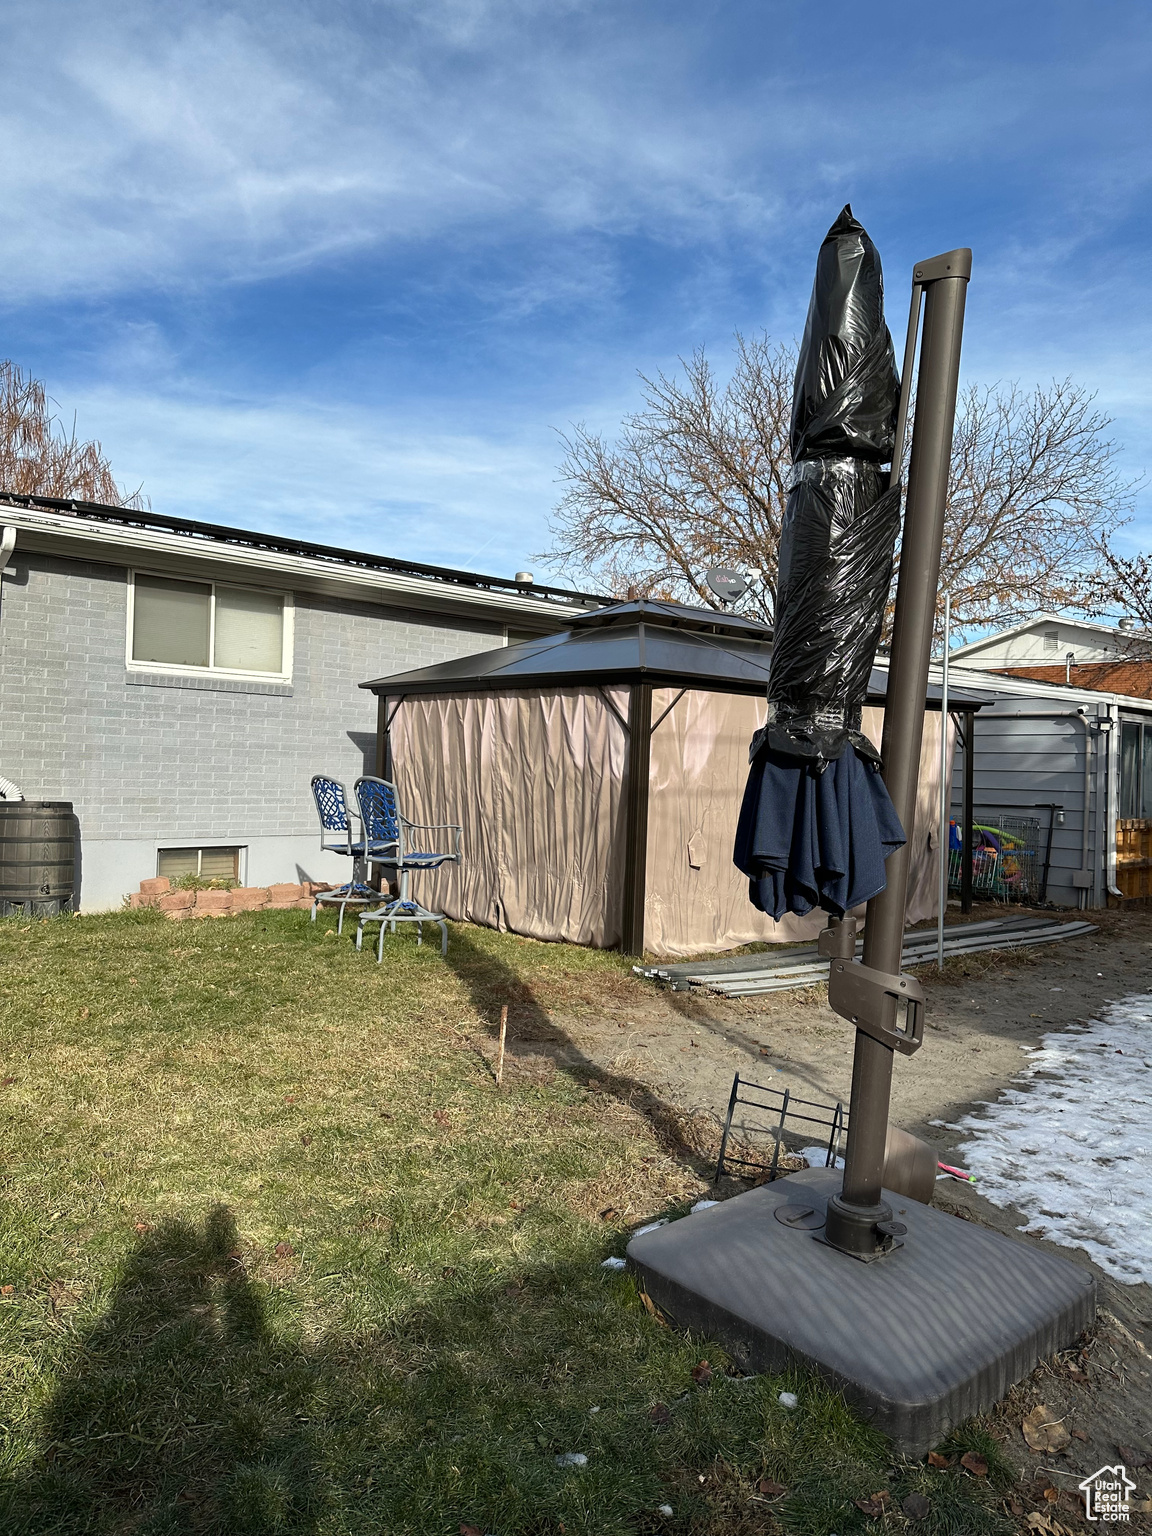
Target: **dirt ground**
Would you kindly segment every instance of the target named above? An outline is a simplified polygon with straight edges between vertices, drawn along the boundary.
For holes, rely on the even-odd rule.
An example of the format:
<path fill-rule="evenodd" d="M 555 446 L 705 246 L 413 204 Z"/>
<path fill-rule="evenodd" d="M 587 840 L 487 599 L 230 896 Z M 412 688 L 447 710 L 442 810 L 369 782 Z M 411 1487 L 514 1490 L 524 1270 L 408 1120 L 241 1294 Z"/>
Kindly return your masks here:
<path fill-rule="evenodd" d="M 1024 1051 L 1045 1033 L 1096 1016 L 1103 1004 L 1152 987 L 1152 912 L 1090 913 L 1098 932 L 1051 946 L 950 959 L 941 975 L 934 964 L 917 969 L 929 997 L 924 1046 L 915 1056 L 896 1060 L 891 1116 L 894 1123 L 932 1142 L 944 1162 L 962 1162 L 959 1136 L 935 1122 L 956 1122 L 974 1103 L 995 1098 L 1025 1063 Z M 828 1009 L 825 987 L 733 1000 L 700 992 L 674 993 L 648 984 L 618 1004 L 551 1013 L 551 1040 L 518 1039 L 516 1054 L 543 1053 L 559 1068 L 599 1071 L 617 1081 L 630 1080 L 680 1115 L 716 1122 L 726 1109 L 734 1073 L 805 1096 L 848 1102 L 854 1032 Z M 1100 1530 L 1083 1523 L 1076 1484 L 1103 1464 L 1122 1461 L 1137 1484 L 1136 1503 L 1152 1500 L 1152 1285 L 1119 1285 L 1078 1250 L 1058 1248 L 1030 1235 L 1024 1239 L 1078 1260 L 1098 1276 L 1100 1312 L 1097 1326 L 1075 1351 L 1043 1366 L 997 1410 L 994 1423 L 1022 1477 L 1010 1507 L 1025 1530 Z M 1024 1220 L 1018 1211 L 995 1207 L 969 1185 L 940 1182 L 935 1204 L 1004 1232 L 1016 1232 Z M 1059 1455 L 1030 1452 L 1020 1428 L 1024 1413 L 1041 1402 L 1073 1433 L 1069 1447 Z M 1151 1502 L 1127 1527 L 1152 1530 Z M 1027 1523 L 1034 1511 L 1049 1523 Z M 1004 914 L 992 908 L 973 918 Z"/>

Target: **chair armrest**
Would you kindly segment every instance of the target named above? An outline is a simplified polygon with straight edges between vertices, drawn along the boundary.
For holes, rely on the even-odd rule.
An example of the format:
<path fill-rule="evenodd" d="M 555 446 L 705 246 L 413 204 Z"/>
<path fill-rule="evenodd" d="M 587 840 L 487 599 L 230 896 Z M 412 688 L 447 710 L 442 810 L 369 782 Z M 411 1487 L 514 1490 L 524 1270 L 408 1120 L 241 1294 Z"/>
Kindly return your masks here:
<path fill-rule="evenodd" d="M 454 854 L 458 857 L 460 853 L 462 834 L 462 827 L 457 824 L 420 824 L 412 823 L 402 818 L 402 826 L 405 831 L 426 830 L 446 830 L 454 832 Z"/>

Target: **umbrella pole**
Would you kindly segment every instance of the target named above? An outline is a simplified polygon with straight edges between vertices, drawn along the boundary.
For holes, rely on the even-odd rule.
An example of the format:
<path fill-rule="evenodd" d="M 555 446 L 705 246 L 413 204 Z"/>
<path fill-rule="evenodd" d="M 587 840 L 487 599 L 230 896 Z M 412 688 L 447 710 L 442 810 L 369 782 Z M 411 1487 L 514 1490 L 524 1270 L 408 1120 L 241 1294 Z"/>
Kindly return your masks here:
<path fill-rule="evenodd" d="M 933 631 L 955 410 L 966 291 L 972 252 L 963 248 L 916 265 L 912 281 L 924 290 L 923 334 L 882 743 L 885 784 L 908 841 L 887 859 L 887 888 L 868 904 L 862 964 L 872 973 L 861 982 L 878 987 L 877 975 L 897 987 L 901 964 L 910 858 L 913 841 L 925 696 Z M 857 1028 L 843 1190 L 829 1202 L 825 1232 L 827 1242 L 864 1260 L 880 1257 L 904 1229 L 881 1198 L 894 1047 L 877 1036 L 886 1030 Z M 887 1033 L 899 1027 L 898 994 L 887 991 L 892 1000 Z"/>

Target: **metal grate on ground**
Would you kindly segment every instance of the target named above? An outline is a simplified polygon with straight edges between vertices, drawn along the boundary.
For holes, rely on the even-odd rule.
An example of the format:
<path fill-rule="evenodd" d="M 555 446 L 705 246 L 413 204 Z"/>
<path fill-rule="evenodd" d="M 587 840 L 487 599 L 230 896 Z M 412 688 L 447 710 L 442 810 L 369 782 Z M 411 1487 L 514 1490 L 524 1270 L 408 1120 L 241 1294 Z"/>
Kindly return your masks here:
<path fill-rule="evenodd" d="M 824 1167 L 833 1167 L 842 1153 L 842 1143 L 846 1135 L 848 1112 L 840 1101 L 835 1104 L 806 1100 L 793 1095 L 789 1089 L 775 1089 L 749 1081 L 736 1072 L 728 1104 L 715 1175 L 717 1184 L 724 1174 L 769 1181 L 796 1168 L 780 1169 L 781 1156 L 796 1155 L 802 1146 L 820 1145 L 824 1152 Z M 767 1159 L 742 1154 L 755 1152 L 757 1142 L 771 1137 L 772 1155 Z M 744 1112 L 733 1132 L 734 1122 L 741 1108 Z"/>
<path fill-rule="evenodd" d="M 814 943 L 775 953 L 771 951 L 714 960 L 634 967 L 635 973 L 676 990 L 702 989 L 729 996 L 745 996 L 811 986 L 827 981 L 830 961 L 820 956 Z M 1008 948 L 1029 947 L 1080 937 L 1096 931 L 1095 925 L 1082 921 L 1063 922 L 1053 919 L 1022 916 L 951 925 L 945 929 L 944 955 L 953 956 Z M 937 935 L 934 929 L 906 933 L 902 958 L 902 968 L 930 963 L 937 957 Z M 862 955 L 863 940 L 857 941 L 856 956 Z"/>

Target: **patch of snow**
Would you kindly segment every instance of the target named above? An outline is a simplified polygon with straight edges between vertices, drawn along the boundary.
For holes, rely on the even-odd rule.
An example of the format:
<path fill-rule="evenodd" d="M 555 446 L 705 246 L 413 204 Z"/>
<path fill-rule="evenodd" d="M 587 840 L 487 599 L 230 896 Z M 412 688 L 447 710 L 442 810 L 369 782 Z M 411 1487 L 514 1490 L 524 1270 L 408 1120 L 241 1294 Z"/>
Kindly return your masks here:
<path fill-rule="evenodd" d="M 776 1400 L 780 1404 L 781 1408 L 799 1408 L 800 1404 L 800 1399 L 796 1396 L 795 1392 L 781 1392 Z"/>
<path fill-rule="evenodd" d="M 821 1147 L 808 1147 L 801 1149 L 799 1154 L 804 1160 L 809 1168 L 825 1168 L 827 1164 L 827 1146 Z M 834 1167 L 841 1170 L 844 1166 L 844 1159 L 840 1156 L 836 1156 Z"/>
<path fill-rule="evenodd" d="M 674 1512 L 671 1505 L 664 1504 L 657 1507 L 657 1513 L 667 1518 L 670 1518 Z"/>
<path fill-rule="evenodd" d="M 662 1218 L 645 1225 L 633 1232 L 632 1237 L 635 1238 L 656 1230 L 664 1225 L 668 1223 L 668 1218 Z"/>
<path fill-rule="evenodd" d="M 587 1465 L 587 1456 L 583 1453 L 568 1452 L 560 1454 L 555 1457 L 555 1464 L 559 1467 L 583 1467 Z"/>
<path fill-rule="evenodd" d="M 713 1200 L 701 1199 L 693 1205 L 689 1213 L 694 1214 L 707 1209 L 717 1206 L 720 1202 Z"/>
<path fill-rule="evenodd" d="M 613 1256 L 605 1259 L 600 1266 L 610 1270 L 622 1270 L 626 1268 L 626 1262 L 625 1258 Z"/>
<path fill-rule="evenodd" d="M 1152 992 L 1113 1003 L 1097 1021 L 1043 1036 L 1040 1046 L 1029 1050 L 1030 1062 L 998 1099 L 950 1127 L 972 1138 L 963 1149 L 964 1164 L 976 1178 L 980 1192 L 1000 1207 L 1015 1206 L 1027 1216 L 1026 1230 L 1065 1245 L 1083 1248 L 1095 1262 L 1125 1284 L 1152 1281 L 1152 1219 L 1146 1194 L 1152 1174 Z"/>

